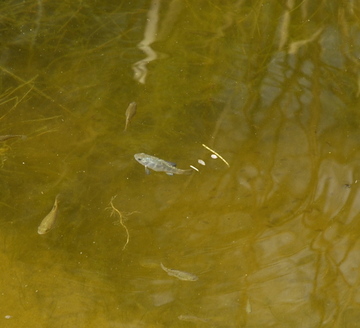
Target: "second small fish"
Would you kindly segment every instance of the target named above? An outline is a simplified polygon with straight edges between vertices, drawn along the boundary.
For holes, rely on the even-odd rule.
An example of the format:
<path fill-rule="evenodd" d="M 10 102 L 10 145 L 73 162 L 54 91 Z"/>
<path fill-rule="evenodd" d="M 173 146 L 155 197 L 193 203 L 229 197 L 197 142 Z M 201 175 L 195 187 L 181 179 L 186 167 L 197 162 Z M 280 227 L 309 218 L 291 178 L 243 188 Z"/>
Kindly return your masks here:
<path fill-rule="evenodd" d="M 127 108 L 125 113 L 126 119 L 125 125 L 124 132 L 126 132 L 129 124 L 132 118 L 135 116 L 137 108 L 137 103 L 135 102 L 131 102 Z"/>
<path fill-rule="evenodd" d="M 50 231 L 54 226 L 57 215 L 58 209 L 58 199 L 59 195 L 57 195 L 52 209 L 42 221 L 38 228 L 38 234 L 44 234 Z"/>
<path fill-rule="evenodd" d="M 0 142 L 6 141 L 6 140 L 14 138 L 20 138 L 24 139 L 27 137 L 24 135 L 4 135 L 0 136 Z"/>
<path fill-rule="evenodd" d="M 185 170 L 176 168 L 176 164 L 171 162 L 166 161 L 153 156 L 142 153 L 134 154 L 134 159 L 135 157 L 136 161 L 145 166 L 145 171 L 147 174 L 151 174 L 150 173 L 149 169 L 151 169 L 158 172 L 164 172 L 169 175 L 178 174 L 190 174 L 192 173 L 192 169 Z"/>
<path fill-rule="evenodd" d="M 197 281 L 198 279 L 199 278 L 195 275 L 194 274 L 182 271 L 170 269 L 166 267 L 161 263 L 160 264 L 161 268 L 170 276 L 172 276 L 184 281 Z"/>

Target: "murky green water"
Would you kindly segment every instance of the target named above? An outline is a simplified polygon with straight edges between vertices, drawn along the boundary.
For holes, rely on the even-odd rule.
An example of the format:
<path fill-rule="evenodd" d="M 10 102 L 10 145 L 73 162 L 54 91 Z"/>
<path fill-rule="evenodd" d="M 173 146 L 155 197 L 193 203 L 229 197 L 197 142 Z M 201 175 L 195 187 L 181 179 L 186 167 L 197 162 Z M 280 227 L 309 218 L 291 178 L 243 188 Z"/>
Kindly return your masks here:
<path fill-rule="evenodd" d="M 1 278 L 0 327 L 353 327 L 359 326 L 360 212 L 360 159 L 359 104 L 360 8 L 358 2 L 320 1 L 141 1 L 12 1 L 1 2 L 0 91 L 0 135 L 26 135 L 0 142 Z M 199 171 L 189 175 L 146 174 L 133 156 L 140 151 L 174 162 L 183 170 L 193 164 Z M 37 233 L 38 226 L 51 209 L 58 193 L 59 209 L 55 227 L 44 236 Z M 197 281 L 183 281 L 162 271 L 160 263 L 169 268 L 197 275 Z M 137 112 L 124 134 L 126 107 L 135 100 Z M 203 144 L 218 152 L 229 164 L 210 157 L 211 153 Z M 110 201 L 122 217 L 111 211 Z"/>

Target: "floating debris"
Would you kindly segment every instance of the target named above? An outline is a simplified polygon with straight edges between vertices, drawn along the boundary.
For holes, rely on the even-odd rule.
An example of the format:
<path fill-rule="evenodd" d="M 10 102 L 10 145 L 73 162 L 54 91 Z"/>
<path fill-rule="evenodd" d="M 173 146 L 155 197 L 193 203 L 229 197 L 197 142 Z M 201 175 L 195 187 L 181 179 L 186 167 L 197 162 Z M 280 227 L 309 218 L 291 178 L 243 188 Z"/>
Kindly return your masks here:
<path fill-rule="evenodd" d="M 204 144 L 202 144 L 202 146 L 210 151 L 215 155 L 221 159 L 228 167 L 230 167 L 229 163 L 220 155 L 216 152 Z"/>
<path fill-rule="evenodd" d="M 202 159 L 198 159 L 198 163 L 201 165 L 205 166 L 206 165 L 204 161 Z"/>
<path fill-rule="evenodd" d="M 137 103 L 135 102 L 131 102 L 127 108 L 125 113 L 126 119 L 125 125 L 124 132 L 126 132 L 129 124 L 131 120 L 135 115 L 137 110 Z"/>
<path fill-rule="evenodd" d="M 165 267 L 161 262 L 160 264 L 162 269 L 170 276 L 172 276 L 184 281 L 197 281 L 198 279 L 199 278 L 195 275 L 194 274 L 182 271 L 170 269 Z"/>
<path fill-rule="evenodd" d="M 213 154 L 211 154 L 211 158 L 213 159 L 217 159 L 219 157 L 217 155 Z"/>
<path fill-rule="evenodd" d="M 191 165 L 190 166 L 190 167 L 198 172 L 199 172 L 199 168 L 198 170 L 195 166 Z"/>
<path fill-rule="evenodd" d="M 52 209 L 44 219 L 43 219 L 38 228 L 38 234 L 44 234 L 50 231 L 54 226 L 57 215 L 58 209 L 58 200 L 59 194 L 58 194 L 55 199 L 55 201 Z"/>
<path fill-rule="evenodd" d="M 119 217 L 119 222 L 121 226 L 125 229 L 127 237 L 126 242 L 124 245 L 122 250 L 125 250 L 126 247 L 129 242 L 130 237 L 129 232 L 127 228 L 123 222 L 123 216 L 121 212 L 113 205 L 113 201 L 116 197 L 118 195 L 116 195 L 112 197 L 110 203 L 109 202 L 110 207 L 106 209 L 111 209 L 112 212 L 111 212 L 110 216 L 113 216 L 117 214 Z"/>

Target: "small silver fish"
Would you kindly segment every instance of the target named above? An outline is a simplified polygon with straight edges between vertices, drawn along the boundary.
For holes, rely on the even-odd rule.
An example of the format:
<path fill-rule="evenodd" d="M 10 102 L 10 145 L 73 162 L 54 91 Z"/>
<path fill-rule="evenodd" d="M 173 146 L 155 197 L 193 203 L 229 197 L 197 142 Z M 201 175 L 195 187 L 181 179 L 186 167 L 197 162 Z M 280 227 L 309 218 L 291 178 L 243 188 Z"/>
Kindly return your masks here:
<path fill-rule="evenodd" d="M 248 314 L 252 312 L 252 309 L 251 304 L 249 298 L 247 298 L 247 300 L 245 310 L 247 314 L 248 312 Z"/>
<path fill-rule="evenodd" d="M 198 279 L 199 278 L 195 275 L 194 274 L 182 271 L 170 269 L 165 267 L 161 262 L 160 264 L 162 269 L 170 276 L 172 276 L 184 281 L 197 281 Z"/>
<path fill-rule="evenodd" d="M 134 159 L 135 157 L 136 161 L 145 166 L 145 170 L 146 174 L 150 174 L 149 168 L 150 169 L 151 169 L 158 172 L 164 172 L 169 175 L 178 174 L 190 174 L 192 173 L 192 169 L 184 170 L 176 168 L 176 164 L 171 162 L 166 161 L 153 156 L 142 153 L 134 154 Z"/>
<path fill-rule="evenodd" d="M 39 226 L 38 229 L 38 234 L 44 234 L 50 231 L 54 226 L 57 215 L 58 209 L 58 196 L 60 195 L 57 195 L 52 209 L 51 210 L 42 221 Z"/>
<path fill-rule="evenodd" d="M 203 322 L 205 323 L 210 321 L 207 319 L 206 319 L 191 315 L 179 315 L 178 318 L 179 320 L 184 321 L 196 323 Z"/>
<path fill-rule="evenodd" d="M 129 124 L 132 118 L 135 116 L 137 108 L 137 103 L 135 102 L 131 102 L 127 108 L 125 113 L 126 119 L 125 125 L 124 132 L 126 132 Z"/>

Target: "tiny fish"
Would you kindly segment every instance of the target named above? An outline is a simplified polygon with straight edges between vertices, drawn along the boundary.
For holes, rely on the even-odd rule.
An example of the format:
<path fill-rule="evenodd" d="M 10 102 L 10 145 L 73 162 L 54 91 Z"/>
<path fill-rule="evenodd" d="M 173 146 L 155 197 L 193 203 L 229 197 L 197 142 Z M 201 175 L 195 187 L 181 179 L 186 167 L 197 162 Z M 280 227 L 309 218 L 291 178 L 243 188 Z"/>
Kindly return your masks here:
<path fill-rule="evenodd" d="M 136 161 L 145 166 L 145 170 L 146 174 L 150 174 L 149 168 L 150 169 L 151 169 L 158 172 L 164 172 L 169 175 L 178 174 L 192 174 L 192 169 L 184 170 L 176 168 L 176 164 L 171 162 L 166 161 L 153 156 L 142 153 L 134 154 L 134 158 L 136 159 Z"/>
<path fill-rule="evenodd" d="M 38 234 L 44 234 L 50 231 L 54 226 L 58 210 L 58 196 L 60 195 L 57 195 L 52 209 L 42 221 L 38 228 Z"/>
<path fill-rule="evenodd" d="M 135 102 L 131 102 L 127 108 L 125 113 L 126 119 L 125 125 L 124 132 L 127 131 L 128 126 L 132 118 L 135 116 L 137 108 L 137 103 Z"/>
<path fill-rule="evenodd" d="M 252 312 L 252 309 L 251 304 L 249 298 L 247 300 L 245 310 L 247 314 L 248 312 L 248 314 Z"/>
<path fill-rule="evenodd" d="M 199 278 L 195 275 L 191 273 L 175 270 L 167 268 L 161 263 L 160 264 L 162 269 L 170 276 L 172 276 L 184 281 L 197 281 L 198 279 Z"/>
<path fill-rule="evenodd" d="M 24 139 L 27 137 L 23 135 L 2 135 L 4 136 L 0 136 L 0 142 L 5 141 L 9 139 L 16 138 L 18 137 Z"/>
<path fill-rule="evenodd" d="M 179 320 L 184 321 L 196 323 L 200 322 L 204 322 L 205 323 L 210 321 L 207 319 L 206 319 L 191 315 L 179 315 L 178 318 Z"/>

